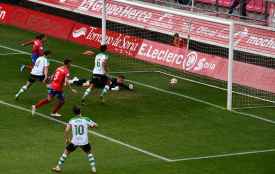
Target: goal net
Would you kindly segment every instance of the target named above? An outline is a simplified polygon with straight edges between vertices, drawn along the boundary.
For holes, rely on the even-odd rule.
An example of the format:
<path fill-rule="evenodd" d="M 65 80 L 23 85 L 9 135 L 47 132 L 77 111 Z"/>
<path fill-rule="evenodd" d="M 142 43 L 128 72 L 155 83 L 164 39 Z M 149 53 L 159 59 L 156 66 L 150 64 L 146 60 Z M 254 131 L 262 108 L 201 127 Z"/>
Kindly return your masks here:
<path fill-rule="evenodd" d="M 245 43 L 251 33 L 250 28 L 239 24 L 235 24 L 232 20 L 227 20 L 219 18 L 207 16 L 177 9 L 166 8 L 146 3 L 124 0 L 114 0 L 112 1 L 104 1 L 102 8 L 102 25 L 107 31 L 105 37 L 103 30 L 102 42 L 106 41 L 111 47 L 112 56 L 110 65 L 113 72 L 122 73 L 127 73 L 128 79 L 138 80 L 145 84 L 175 91 L 180 94 L 184 94 L 193 98 L 198 99 L 224 107 L 230 110 L 235 108 L 263 106 L 272 106 L 274 99 L 272 81 L 272 74 L 274 65 L 272 57 L 262 54 L 260 50 L 250 48 Z M 167 84 L 172 77 L 178 79 L 178 87 L 171 89 Z M 115 34 L 120 38 L 122 46 L 113 46 L 114 42 L 112 39 Z"/>
<path fill-rule="evenodd" d="M 270 107 L 274 107 L 275 97 L 274 79 L 275 77 L 275 58 L 273 49 L 275 48 L 275 44 L 273 39 L 275 32 L 271 30 L 261 27 L 245 25 L 236 25 L 235 30 L 235 44 L 233 74 L 233 105 L 235 109 L 253 109 Z"/>

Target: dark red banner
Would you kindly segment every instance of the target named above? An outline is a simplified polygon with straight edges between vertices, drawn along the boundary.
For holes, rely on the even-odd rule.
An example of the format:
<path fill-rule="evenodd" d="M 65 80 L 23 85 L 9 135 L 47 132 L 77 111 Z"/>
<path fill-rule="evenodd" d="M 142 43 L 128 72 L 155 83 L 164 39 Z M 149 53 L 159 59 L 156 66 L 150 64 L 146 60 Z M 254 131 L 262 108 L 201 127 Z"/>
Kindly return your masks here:
<path fill-rule="evenodd" d="M 7 23 L 16 26 L 20 28 L 31 30 L 36 32 L 45 33 L 48 35 L 63 39 L 67 39 L 69 34 L 71 30 L 74 25 L 74 21 L 69 20 L 59 17 L 27 9 L 23 8 L 17 7 L 12 8 L 13 7 L 9 5 L 1 5 L 4 7 L 2 11 L 7 11 L 6 16 Z"/>
<path fill-rule="evenodd" d="M 187 37 L 188 33 L 189 33 L 192 39 L 201 42 L 228 47 L 229 27 L 228 25 L 224 25 L 218 22 L 213 22 L 196 18 L 192 18 L 177 14 L 177 13 L 164 12 L 161 8 L 150 8 L 150 6 L 146 6 L 142 7 L 137 5 L 126 4 L 122 2 L 107 0 L 107 15 L 109 20 L 155 31 L 163 33 L 169 33 L 171 34 L 178 33 L 183 37 Z M 275 57 L 275 32 L 266 27 L 249 25 L 242 24 L 236 24 L 236 32 L 235 37 L 236 43 L 235 45 L 236 49 L 252 53 L 266 55 L 266 56 Z M 41 3 L 47 5 L 80 13 L 94 17 L 101 17 L 102 1 L 94 0 L 35 0 L 36 3 Z"/>
<path fill-rule="evenodd" d="M 207 54 L 202 53 L 195 51 L 189 51 L 164 44 L 159 43 L 146 40 L 144 40 L 137 54 L 136 58 L 148 62 L 162 65 L 166 66 L 180 70 L 186 71 L 220 80 L 227 81 L 228 60 L 224 58 Z M 275 93 L 275 70 L 273 69 L 264 67 L 241 62 L 237 61 L 234 61 L 233 83 L 241 85 Z"/>
<path fill-rule="evenodd" d="M 143 40 L 143 39 L 138 38 L 133 36 L 125 35 L 120 33 L 109 31 L 107 31 L 107 38 L 108 50 L 112 52 L 121 54 L 133 57 L 135 57 L 138 51 Z M 101 41 L 101 28 L 99 28 L 82 24 L 76 22 L 69 37 L 69 40 L 94 47 L 99 48 Z"/>
<path fill-rule="evenodd" d="M 0 4 L 0 23 L 8 23 L 8 19 L 7 19 L 9 15 L 9 14 L 13 12 L 13 8 L 14 7 L 3 4 Z"/>

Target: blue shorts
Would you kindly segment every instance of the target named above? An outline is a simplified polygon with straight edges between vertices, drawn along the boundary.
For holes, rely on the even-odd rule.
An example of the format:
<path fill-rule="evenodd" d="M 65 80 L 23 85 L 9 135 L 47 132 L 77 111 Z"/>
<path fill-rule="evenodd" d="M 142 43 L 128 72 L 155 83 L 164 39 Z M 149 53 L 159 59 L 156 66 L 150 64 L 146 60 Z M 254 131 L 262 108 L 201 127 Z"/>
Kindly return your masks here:
<path fill-rule="evenodd" d="M 64 93 L 61 91 L 55 91 L 54 89 L 50 88 L 48 88 L 48 95 L 53 96 L 51 97 L 55 97 L 56 96 L 60 101 L 64 101 L 65 99 Z"/>
<path fill-rule="evenodd" d="M 31 58 L 32 60 L 32 64 L 34 65 L 39 56 L 37 54 L 33 53 L 32 54 Z"/>

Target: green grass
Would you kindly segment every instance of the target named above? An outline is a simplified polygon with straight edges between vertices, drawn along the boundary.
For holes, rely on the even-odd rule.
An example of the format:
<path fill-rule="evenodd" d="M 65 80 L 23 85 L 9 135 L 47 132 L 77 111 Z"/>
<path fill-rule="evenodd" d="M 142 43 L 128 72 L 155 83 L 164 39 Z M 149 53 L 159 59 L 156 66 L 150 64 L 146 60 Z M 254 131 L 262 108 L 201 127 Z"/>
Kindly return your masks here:
<path fill-rule="evenodd" d="M 275 148 L 275 125 L 234 113 L 175 95 L 154 90 L 145 86 L 135 85 L 135 92 L 124 91 L 108 93 L 106 104 L 100 104 L 98 91 L 88 98 L 88 105 L 83 108 L 83 113 L 96 121 L 99 125 L 97 132 L 154 153 L 173 159 L 260 150 Z M 50 169 L 56 162 L 64 147 L 63 136 L 64 126 L 36 116 L 32 117 L 30 113 L 14 109 L 0 104 L 0 130 L 1 134 L 0 145 L 0 169 L 6 174 L 42 174 L 50 173 Z M 191 174 L 245 174 L 249 173 L 256 174 L 270 174 L 275 172 L 275 152 L 209 159 L 169 163 L 103 139 L 91 134 L 90 139 L 96 155 L 98 172 L 104 174 L 178 174 L 186 173 Z M 7 56 L 0 56 L 0 100 L 27 108 L 47 95 L 47 88 L 41 84 L 37 83 L 18 101 L 14 101 L 13 97 L 16 91 L 24 84 L 28 77 L 28 73 L 18 73 L 18 66 L 23 63 L 27 63 L 31 60 L 28 55 L 11 55 Z M 183 95 L 189 96 L 224 107 L 226 100 L 225 92 L 189 82 L 180 80 L 176 88 L 170 89 L 167 85 L 168 77 L 155 73 L 133 73 L 126 75 L 128 79 L 136 81 L 162 89 L 171 91 Z M 46 46 L 53 51 L 53 58 L 61 61 L 64 56 L 73 58 L 73 63 L 88 68 L 92 66 L 93 60 L 79 54 L 88 48 L 61 40 L 49 38 Z M 0 25 L 0 44 L 17 49 L 28 51 L 31 49 L 19 46 L 20 41 L 35 37 L 33 33 L 24 31 L 11 27 Z M 90 172 L 86 157 L 78 151 L 66 160 L 64 172 L 68 174 Z M 117 55 L 111 55 L 111 71 L 131 70 L 135 67 L 149 69 L 155 66 L 123 58 Z M 79 94 L 73 94 L 66 89 L 66 103 L 60 112 L 64 115 L 62 120 L 66 121 L 72 117 L 71 108 L 74 104 L 79 104 L 83 89 L 79 89 Z M 274 109 L 244 110 L 275 121 L 273 115 Z M 89 78 L 90 73 L 73 67 L 70 75 Z M 52 104 L 38 110 L 42 113 L 50 114 Z M 51 71 L 59 65 L 51 61 Z M 0 54 L 13 52 L 0 48 Z"/>

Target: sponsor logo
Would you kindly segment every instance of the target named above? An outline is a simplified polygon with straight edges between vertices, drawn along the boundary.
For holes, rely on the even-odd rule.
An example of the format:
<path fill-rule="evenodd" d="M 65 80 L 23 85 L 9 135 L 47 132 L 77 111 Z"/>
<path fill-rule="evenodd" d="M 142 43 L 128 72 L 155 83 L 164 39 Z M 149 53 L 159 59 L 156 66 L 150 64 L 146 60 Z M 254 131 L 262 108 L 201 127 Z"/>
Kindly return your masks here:
<path fill-rule="evenodd" d="M 0 20 L 4 20 L 6 15 L 6 11 L 3 9 L 4 8 L 0 6 Z"/>
<path fill-rule="evenodd" d="M 207 60 L 206 58 L 200 58 L 199 60 L 197 52 L 192 51 L 192 52 L 189 53 L 186 58 L 183 62 L 182 66 L 183 68 L 183 70 L 190 71 L 202 71 L 204 69 L 214 70 L 216 66 L 215 64 L 208 61 Z"/>
<path fill-rule="evenodd" d="M 72 37 L 74 38 L 78 38 L 82 36 L 86 36 L 87 32 L 87 28 L 86 27 L 82 27 L 78 29 L 77 28 L 74 32 L 73 30 Z"/>
<path fill-rule="evenodd" d="M 185 60 L 184 60 L 182 65 L 184 70 L 190 71 L 188 70 L 190 70 L 196 65 L 198 57 L 196 52 L 190 52 L 187 56 Z"/>
<path fill-rule="evenodd" d="M 266 38 L 254 36 L 250 36 L 246 42 L 248 44 L 255 45 L 253 46 L 258 46 L 266 48 L 275 49 L 275 42 L 274 38 Z"/>

